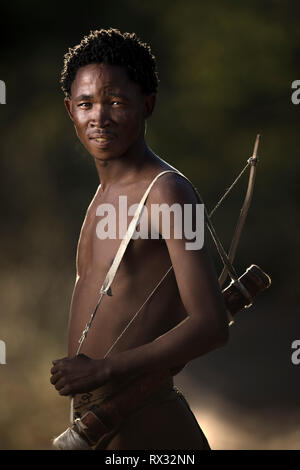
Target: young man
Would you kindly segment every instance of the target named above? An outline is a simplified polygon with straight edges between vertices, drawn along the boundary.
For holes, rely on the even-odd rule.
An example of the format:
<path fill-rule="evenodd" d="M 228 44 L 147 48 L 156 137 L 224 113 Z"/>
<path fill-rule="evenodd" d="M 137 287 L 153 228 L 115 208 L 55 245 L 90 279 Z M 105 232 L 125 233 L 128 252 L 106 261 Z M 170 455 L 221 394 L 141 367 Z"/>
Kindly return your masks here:
<path fill-rule="evenodd" d="M 179 205 L 182 209 L 189 204 L 193 209 L 193 225 L 198 201 L 192 186 L 169 165 L 155 154 L 145 143 L 145 123 L 154 110 L 158 83 L 155 60 L 148 45 L 141 42 L 135 35 L 112 29 L 92 32 L 66 54 L 61 81 L 65 97 L 65 105 L 79 139 L 94 159 L 101 183 L 87 211 L 79 239 L 77 255 L 77 276 L 70 309 L 68 357 L 53 362 L 51 382 L 61 395 L 75 396 L 75 412 L 87 400 L 91 397 L 95 389 L 113 387 L 115 394 L 130 377 L 146 376 L 161 371 L 169 371 L 170 378 L 134 411 L 132 403 L 139 398 L 132 396 L 131 411 L 104 446 L 107 450 L 144 449 L 210 449 L 208 444 L 195 418 L 182 395 L 174 391 L 172 373 L 179 366 L 226 343 L 228 336 L 228 324 L 222 296 L 212 263 L 205 247 L 194 250 L 186 250 L 187 237 L 174 237 L 174 220 L 171 224 L 170 236 L 163 238 L 162 218 L 155 222 L 151 216 L 151 207 L 156 204 Z M 147 239 L 141 237 L 130 241 L 111 287 L 111 295 L 104 296 L 81 350 L 81 354 L 76 356 L 79 338 L 99 299 L 99 290 L 116 254 L 122 238 L 119 234 L 119 195 L 126 196 L 127 207 L 139 202 L 149 185 L 157 175 L 166 170 L 173 170 L 159 177 L 153 186 L 146 201 L 149 235 Z M 100 208 L 109 203 L 116 209 L 116 237 L 99 237 Z M 152 290 L 167 271 L 171 264 L 173 268 L 107 357 L 107 352 Z M 151 238 L 151 228 L 159 232 L 160 236 Z"/>

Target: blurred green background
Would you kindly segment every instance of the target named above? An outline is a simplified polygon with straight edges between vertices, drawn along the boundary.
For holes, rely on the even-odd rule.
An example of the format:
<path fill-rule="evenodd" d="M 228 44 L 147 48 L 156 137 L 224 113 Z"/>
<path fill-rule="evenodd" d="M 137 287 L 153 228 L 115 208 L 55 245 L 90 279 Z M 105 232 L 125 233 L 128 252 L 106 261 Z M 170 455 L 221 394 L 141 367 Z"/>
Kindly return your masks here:
<path fill-rule="evenodd" d="M 231 329 L 230 342 L 224 347 L 192 362 L 176 378 L 177 385 L 183 389 L 213 449 L 300 449 L 300 368 L 291 363 L 291 343 L 300 337 L 300 321 L 298 308 L 299 222 L 299 127 L 300 107 L 291 103 L 291 82 L 300 78 L 300 5 L 298 1 L 266 0 L 241 2 L 157 0 L 98 1 L 45 3 L 29 0 L 2 4 L 0 24 L 1 36 L 0 79 L 5 81 L 7 89 L 7 104 L 0 107 L 1 249 L 1 294 L 0 339 L 7 343 L 7 365 L 0 365 L 0 449 L 51 449 L 50 439 L 65 430 L 69 419 L 68 399 L 60 397 L 48 381 L 52 359 L 65 356 L 68 312 L 75 274 L 75 249 L 85 211 L 98 184 L 97 174 L 92 160 L 78 141 L 64 108 L 59 79 L 64 53 L 93 29 L 115 27 L 123 31 L 134 31 L 145 41 L 150 43 L 157 58 L 160 81 L 157 109 L 148 124 L 148 143 L 157 154 L 186 174 L 197 186 L 210 210 L 251 155 L 256 134 L 261 133 L 260 160 L 253 202 L 238 251 L 236 267 L 241 274 L 254 262 L 272 276 L 273 288 L 260 296 L 252 308 L 242 313 Z M 247 183 L 246 174 L 213 219 L 220 236 L 228 248 Z M 220 262 L 212 246 L 217 271 L 221 269 Z"/>

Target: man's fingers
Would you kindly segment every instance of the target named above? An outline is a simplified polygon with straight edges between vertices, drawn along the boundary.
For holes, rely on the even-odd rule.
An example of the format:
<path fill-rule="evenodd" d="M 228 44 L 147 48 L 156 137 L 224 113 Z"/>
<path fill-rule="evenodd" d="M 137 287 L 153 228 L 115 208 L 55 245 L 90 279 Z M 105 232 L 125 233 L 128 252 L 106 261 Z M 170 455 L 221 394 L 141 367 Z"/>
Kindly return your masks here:
<path fill-rule="evenodd" d="M 52 373 L 50 374 L 54 374 L 60 372 L 61 372 L 62 369 L 61 364 L 56 364 L 58 365 L 53 366 L 50 371 Z"/>
<path fill-rule="evenodd" d="M 66 383 L 66 378 L 64 377 L 59 373 L 56 374 L 55 374 L 50 378 L 50 382 L 54 385 L 55 389 L 59 392 L 60 395 L 69 395 L 71 394 L 71 390 L 70 386 Z"/>
<path fill-rule="evenodd" d="M 55 375 L 54 373 L 50 379 L 50 381 L 54 386 L 61 377 L 61 374 L 57 373 Z"/>
<path fill-rule="evenodd" d="M 61 359 L 55 360 L 52 361 L 53 366 L 50 371 L 53 374 L 57 372 L 59 370 L 59 366 L 63 364 L 67 359 L 68 361 L 68 358 L 66 357 Z"/>
<path fill-rule="evenodd" d="M 57 391 L 58 389 L 59 393 L 65 386 L 66 388 L 66 382 L 64 378 L 60 377 L 56 380 L 56 381 L 54 385 Z"/>
<path fill-rule="evenodd" d="M 71 395 L 71 392 L 69 386 L 65 386 L 59 390 L 59 394 L 65 396 Z"/>
<path fill-rule="evenodd" d="M 52 367 L 50 371 L 52 373 L 50 374 L 54 374 L 58 371 L 58 367 L 56 366 L 55 366 L 53 367 Z"/>
<path fill-rule="evenodd" d="M 61 361 L 63 361 L 69 359 L 68 357 L 65 357 L 60 359 L 54 360 L 53 359 L 52 364 L 55 365 Z"/>

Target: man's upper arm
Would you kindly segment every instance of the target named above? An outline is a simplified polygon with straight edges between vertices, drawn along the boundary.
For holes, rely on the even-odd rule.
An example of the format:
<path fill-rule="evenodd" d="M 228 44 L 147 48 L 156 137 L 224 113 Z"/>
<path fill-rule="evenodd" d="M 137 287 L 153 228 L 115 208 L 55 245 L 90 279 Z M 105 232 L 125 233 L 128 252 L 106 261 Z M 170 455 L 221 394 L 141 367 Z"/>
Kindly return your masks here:
<path fill-rule="evenodd" d="M 213 264 L 205 244 L 201 238 L 204 233 L 204 216 L 194 190 L 188 181 L 176 174 L 169 174 L 162 177 L 153 188 L 149 203 L 154 204 L 167 204 L 159 221 L 159 227 L 156 227 L 164 237 L 173 267 L 181 298 L 188 315 L 198 319 L 200 323 L 204 322 L 214 328 L 222 328 L 227 327 L 227 319 L 223 299 Z M 176 215 L 170 217 L 170 235 L 166 238 L 163 223 L 167 224 L 168 212 L 167 207 L 172 208 L 178 212 L 176 221 Z M 191 243 L 190 235 L 196 233 L 195 242 Z M 180 211 L 181 207 L 181 222 L 179 222 Z M 180 235 L 180 224 L 181 226 L 181 238 Z M 156 221 L 151 219 L 151 223 Z"/>

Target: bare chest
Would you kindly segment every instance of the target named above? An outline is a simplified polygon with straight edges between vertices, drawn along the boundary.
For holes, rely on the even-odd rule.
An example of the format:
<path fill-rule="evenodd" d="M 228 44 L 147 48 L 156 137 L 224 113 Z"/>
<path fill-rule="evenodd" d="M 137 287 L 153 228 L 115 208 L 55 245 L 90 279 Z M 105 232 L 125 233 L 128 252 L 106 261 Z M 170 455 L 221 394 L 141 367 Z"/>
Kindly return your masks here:
<path fill-rule="evenodd" d="M 96 304 L 100 288 L 119 248 L 122 238 L 133 216 L 134 211 L 146 189 L 140 187 L 139 191 L 127 195 L 127 199 L 120 200 L 118 195 L 109 194 L 105 197 L 95 197 L 88 210 L 82 227 L 77 250 L 77 271 L 78 279 L 75 287 L 70 315 L 69 342 L 69 353 L 73 354 L 82 330 Z M 131 318 L 132 314 L 138 310 L 150 293 L 167 271 L 171 263 L 165 241 L 160 238 L 151 239 L 148 229 L 148 238 L 136 237 L 130 241 L 121 262 L 112 286 L 112 297 L 105 297 L 98 312 L 83 351 L 92 357 L 101 357 Z M 177 290 L 175 278 L 172 274 L 163 284 L 164 296 L 158 295 L 163 291 L 159 290 L 147 306 L 148 310 L 140 316 L 140 323 L 136 320 L 134 329 L 119 347 L 125 348 L 149 341 L 158 336 L 172 324 L 176 322 L 183 313 Z M 149 229 L 151 226 L 151 218 L 149 208 L 146 212 Z M 126 201 L 127 211 L 123 206 Z M 172 316 L 167 312 L 172 309 Z"/>
<path fill-rule="evenodd" d="M 99 278 L 103 278 L 109 269 L 136 210 L 141 197 L 140 192 L 133 192 L 128 194 L 111 194 L 106 197 L 100 196 L 95 198 L 88 210 L 82 227 L 79 240 L 77 254 L 77 273 L 79 277 L 86 276 L 94 272 L 98 273 Z M 155 252 L 160 252 L 165 246 L 161 239 L 151 240 L 151 218 L 146 206 L 143 221 L 143 232 L 138 225 L 134 238 L 129 244 L 122 260 L 122 269 L 130 272 L 135 269 L 141 258 L 145 258 L 151 252 L 155 257 Z"/>

